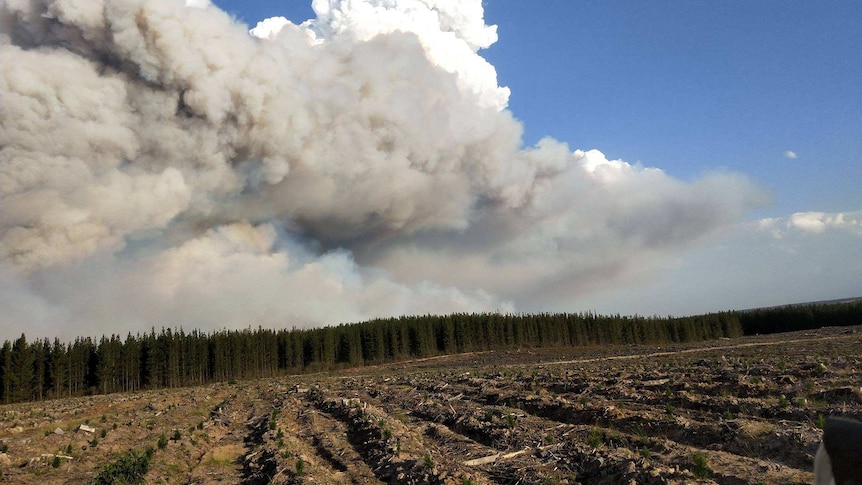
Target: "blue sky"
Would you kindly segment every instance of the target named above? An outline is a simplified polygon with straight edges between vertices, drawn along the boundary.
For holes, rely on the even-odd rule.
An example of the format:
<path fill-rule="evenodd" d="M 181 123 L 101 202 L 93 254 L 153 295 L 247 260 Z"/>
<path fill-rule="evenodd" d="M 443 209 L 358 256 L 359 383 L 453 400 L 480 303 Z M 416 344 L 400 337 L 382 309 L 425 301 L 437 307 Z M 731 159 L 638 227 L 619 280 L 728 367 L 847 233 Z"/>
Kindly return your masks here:
<path fill-rule="evenodd" d="M 511 88 L 509 108 L 524 125 L 524 142 L 529 145 L 547 135 L 568 143 L 572 149 L 599 149 L 607 156 L 662 169 L 671 175 L 687 180 L 710 171 L 730 170 L 745 173 L 772 193 L 772 204 L 752 214 L 752 218 L 783 216 L 802 211 L 836 212 L 862 209 L 862 22 L 862 3 L 854 1 L 816 2 L 741 1 L 721 2 L 550 1 L 537 4 L 515 0 L 488 0 L 484 3 L 486 23 L 498 25 L 499 41 L 481 53 L 496 69 L 500 85 Z M 314 16 L 309 1 L 221 1 L 213 3 L 252 26 L 263 18 L 281 15 L 297 23 Z M 788 150 L 798 154 L 794 160 L 784 155 Z"/>
<path fill-rule="evenodd" d="M 862 94 L 861 3 L 847 1 L 822 4 L 807 2 L 549 2 L 540 10 L 516 1 L 494 1 L 487 4 L 486 19 L 499 25 L 501 40 L 484 55 L 496 66 L 501 83 L 512 88 L 510 107 L 526 124 L 528 141 L 546 133 L 576 145 L 599 148 L 610 157 L 642 162 L 685 178 L 706 170 L 726 169 L 744 172 L 774 192 L 775 205 L 767 212 L 776 215 L 806 210 L 839 211 L 862 206 Z M 798 154 L 797 160 L 783 157 L 788 149 Z"/>

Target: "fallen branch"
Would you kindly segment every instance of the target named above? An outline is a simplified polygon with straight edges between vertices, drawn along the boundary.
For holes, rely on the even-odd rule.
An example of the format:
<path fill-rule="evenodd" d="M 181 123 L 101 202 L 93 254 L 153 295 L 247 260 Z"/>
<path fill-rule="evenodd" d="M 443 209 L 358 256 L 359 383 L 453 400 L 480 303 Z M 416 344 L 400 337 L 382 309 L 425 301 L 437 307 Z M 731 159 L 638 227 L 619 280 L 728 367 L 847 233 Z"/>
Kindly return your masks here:
<path fill-rule="evenodd" d="M 467 466 L 477 466 L 492 463 L 498 460 L 507 460 L 529 452 L 531 448 L 526 448 L 520 451 L 504 454 L 498 453 L 484 457 L 465 461 L 463 464 Z"/>
<path fill-rule="evenodd" d="M 73 460 L 73 458 L 74 457 L 61 454 L 57 454 L 44 453 L 40 455 L 42 456 L 40 457 L 49 458 L 60 458 L 62 459 Z"/>
<path fill-rule="evenodd" d="M 467 466 L 477 466 L 481 465 L 495 462 L 501 455 L 500 453 L 496 453 L 496 454 L 480 458 L 465 461 L 463 464 Z"/>
<path fill-rule="evenodd" d="M 524 454 L 530 451 L 530 448 L 525 448 L 525 449 L 518 451 L 506 454 L 501 456 L 501 459 L 505 460 L 513 458 L 522 454 Z"/>

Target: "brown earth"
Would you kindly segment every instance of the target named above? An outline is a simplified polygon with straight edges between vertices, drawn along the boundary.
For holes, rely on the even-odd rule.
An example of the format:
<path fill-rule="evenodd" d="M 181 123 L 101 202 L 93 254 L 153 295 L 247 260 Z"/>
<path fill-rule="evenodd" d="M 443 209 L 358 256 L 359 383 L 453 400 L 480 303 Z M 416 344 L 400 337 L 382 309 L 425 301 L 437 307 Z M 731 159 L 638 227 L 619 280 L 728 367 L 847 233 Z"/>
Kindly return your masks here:
<path fill-rule="evenodd" d="M 549 484 L 600 483 L 632 483 L 809 484 L 823 417 L 838 414 L 862 419 L 862 326 L 754 337 L 661 348 L 644 346 L 583 349 L 536 349 L 459 355 L 383 365 L 332 373 L 209 385 L 200 387 L 68 399 L 0 406 L 0 441 L 8 452 L 0 455 L 2 483 L 86 483 L 125 451 L 155 448 L 146 483 L 333 483 Z M 162 450 L 157 445 L 162 434 L 168 440 Z"/>

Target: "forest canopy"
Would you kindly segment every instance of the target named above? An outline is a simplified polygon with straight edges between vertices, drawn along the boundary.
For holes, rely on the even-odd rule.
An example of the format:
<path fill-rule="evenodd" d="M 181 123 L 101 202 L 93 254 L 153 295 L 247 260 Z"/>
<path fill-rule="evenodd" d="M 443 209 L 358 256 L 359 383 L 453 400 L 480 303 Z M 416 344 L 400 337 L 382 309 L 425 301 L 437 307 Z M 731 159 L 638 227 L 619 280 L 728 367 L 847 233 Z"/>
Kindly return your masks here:
<path fill-rule="evenodd" d="M 862 322 L 862 300 L 841 303 L 800 305 L 683 317 L 603 316 L 591 313 L 499 314 L 495 313 L 407 316 L 311 329 L 268 329 L 260 327 L 209 333 L 168 328 L 126 336 L 79 337 L 72 343 L 43 339 L 29 342 L 24 334 L 13 341 L 5 341 L 0 349 L 0 403 L 7 403 L 84 395 L 197 385 L 210 382 L 322 371 L 465 352 L 544 347 L 576 347 L 614 345 L 679 343 L 834 326 L 856 325 Z"/>

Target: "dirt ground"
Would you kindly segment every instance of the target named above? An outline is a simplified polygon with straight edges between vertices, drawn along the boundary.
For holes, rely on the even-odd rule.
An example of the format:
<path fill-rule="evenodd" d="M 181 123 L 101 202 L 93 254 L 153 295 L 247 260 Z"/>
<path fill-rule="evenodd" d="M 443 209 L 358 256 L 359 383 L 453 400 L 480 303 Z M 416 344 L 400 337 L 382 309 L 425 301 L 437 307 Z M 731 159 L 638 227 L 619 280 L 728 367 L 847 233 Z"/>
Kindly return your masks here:
<path fill-rule="evenodd" d="M 518 484 L 631 483 L 812 484 L 812 465 L 825 415 L 843 415 L 862 420 L 862 326 L 744 338 L 662 348 L 645 346 L 584 349 L 526 349 L 425 359 L 332 373 L 209 385 L 200 387 L 68 399 L 0 406 L 0 471 L 3 483 L 86 483 L 126 451 L 154 448 L 146 483 L 306 483 L 310 484 L 365 483 Z"/>

